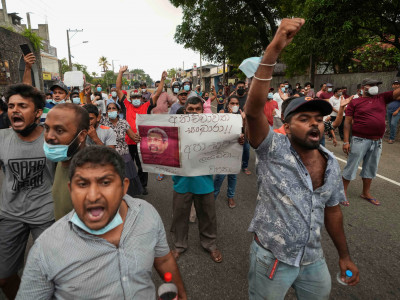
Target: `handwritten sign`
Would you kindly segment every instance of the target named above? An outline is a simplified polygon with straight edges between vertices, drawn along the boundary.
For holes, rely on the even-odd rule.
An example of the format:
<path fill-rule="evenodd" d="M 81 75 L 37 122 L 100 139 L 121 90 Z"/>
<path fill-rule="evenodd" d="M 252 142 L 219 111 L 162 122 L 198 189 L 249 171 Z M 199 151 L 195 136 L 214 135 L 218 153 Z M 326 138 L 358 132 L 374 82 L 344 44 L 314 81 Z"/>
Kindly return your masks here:
<path fill-rule="evenodd" d="M 163 114 L 152 115 L 138 114 L 136 120 L 137 129 L 142 139 L 138 148 L 143 168 L 146 172 L 185 176 L 193 176 L 223 174 L 237 174 L 240 170 L 243 147 L 237 142 L 242 130 L 242 119 L 240 115 L 232 114 L 191 114 L 173 115 Z"/>

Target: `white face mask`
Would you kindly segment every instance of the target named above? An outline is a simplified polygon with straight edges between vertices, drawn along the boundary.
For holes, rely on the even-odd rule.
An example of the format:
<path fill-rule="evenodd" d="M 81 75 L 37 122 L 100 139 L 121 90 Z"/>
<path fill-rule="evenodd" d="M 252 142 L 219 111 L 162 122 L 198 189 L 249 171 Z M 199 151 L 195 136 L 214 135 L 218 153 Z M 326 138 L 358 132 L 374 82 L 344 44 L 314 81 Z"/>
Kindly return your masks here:
<path fill-rule="evenodd" d="M 142 92 L 145 93 L 146 91 L 145 87 L 144 89 L 143 87 Z"/>
<path fill-rule="evenodd" d="M 235 105 L 230 107 L 232 111 L 232 113 L 237 113 L 239 109 L 239 106 Z"/>
<path fill-rule="evenodd" d="M 113 91 L 112 90 L 111 94 L 113 98 L 116 98 L 117 96 L 117 92 Z"/>
<path fill-rule="evenodd" d="M 368 89 L 368 93 L 373 96 L 378 94 L 379 90 L 378 86 L 375 86 L 371 87 Z"/>

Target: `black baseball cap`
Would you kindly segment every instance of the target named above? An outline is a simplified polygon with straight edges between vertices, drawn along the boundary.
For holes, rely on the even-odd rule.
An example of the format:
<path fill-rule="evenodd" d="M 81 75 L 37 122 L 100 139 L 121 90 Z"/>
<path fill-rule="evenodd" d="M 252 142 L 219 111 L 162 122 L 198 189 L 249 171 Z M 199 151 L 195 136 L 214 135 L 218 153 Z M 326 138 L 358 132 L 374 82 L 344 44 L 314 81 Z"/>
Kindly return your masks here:
<path fill-rule="evenodd" d="M 54 83 L 50 89 L 52 91 L 54 91 L 55 88 L 58 87 L 62 89 L 68 94 L 69 92 L 68 88 L 64 83 L 60 81 L 61 82 L 56 82 L 55 85 Z"/>
<path fill-rule="evenodd" d="M 328 115 L 333 111 L 332 107 L 330 103 L 324 100 L 320 99 L 316 99 L 309 97 L 300 97 L 291 101 L 285 110 L 284 114 L 284 118 L 286 121 L 287 116 L 292 113 L 294 113 L 301 110 L 302 111 L 307 111 L 308 109 L 311 111 L 316 111 L 316 110 L 321 112 L 323 116 Z"/>
<path fill-rule="evenodd" d="M 394 80 L 392 84 L 400 84 L 400 82 L 398 80 Z"/>

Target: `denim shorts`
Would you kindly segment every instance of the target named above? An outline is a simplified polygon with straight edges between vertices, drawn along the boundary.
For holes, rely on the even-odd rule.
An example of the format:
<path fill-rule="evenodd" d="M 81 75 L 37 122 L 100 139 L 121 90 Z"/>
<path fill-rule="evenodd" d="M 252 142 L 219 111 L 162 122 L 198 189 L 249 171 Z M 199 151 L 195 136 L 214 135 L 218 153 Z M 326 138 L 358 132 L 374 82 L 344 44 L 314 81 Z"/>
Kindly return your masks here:
<path fill-rule="evenodd" d="M 274 264 L 275 258 L 273 254 L 253 241 L 250 248 L 250 267 L 248 276 L 249 284 L 249 300 L 256 300 L 266 299 L 271 300 L 283 300 L 290 287 L 293 287 L 296 293 L 297 299 L 302 300 L 328 300 L 331 289 L 331 277 L 324 258 L 313 263 L 297 267 L 286 264 L 280 261 L 275 270 L 275 274 L 273 278 L 269 279 L 268 275 L 271 269 L 271 264 Z"/>
<path fill-rule="evenodd" d="M 354 180 L 356 177 L 358 167 L 362 159 L 363 162 L 362 165 L 362 170 L 360 174 L 361 177 L 370 179 L 375 178 L 377 173 L 379 161 L 381 156 L 382 148 L 382 139 L 376 140 L 369 139 L 353 136 L 351 140 L 350 149 L 350 153 L 347 160 L 347 163 L 343 171 L 343 178 L 347 180 Z"/>

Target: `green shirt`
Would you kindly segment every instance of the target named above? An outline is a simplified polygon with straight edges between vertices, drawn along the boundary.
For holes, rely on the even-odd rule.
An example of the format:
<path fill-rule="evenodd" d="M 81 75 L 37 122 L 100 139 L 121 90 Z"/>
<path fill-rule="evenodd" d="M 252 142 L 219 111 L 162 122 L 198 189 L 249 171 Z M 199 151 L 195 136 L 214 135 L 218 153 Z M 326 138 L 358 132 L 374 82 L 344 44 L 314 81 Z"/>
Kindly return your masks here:
<path fill-rule="evenodd" d="M 68 189 L 68 185 L 69 179 L 68 174 L 69 168 L 62 166 L 62 162 L 58 162 L 56 170 L 52 190 L 52 194 L 54 202 L 54 209 L 55 219 L 58 220 L 63 217 L 70 212 L 73 208 L 69 190 Z"/>

